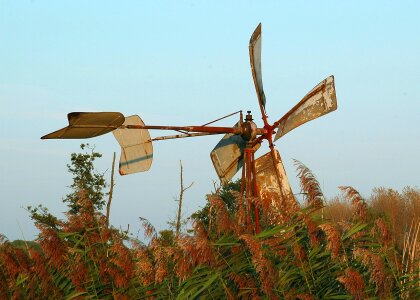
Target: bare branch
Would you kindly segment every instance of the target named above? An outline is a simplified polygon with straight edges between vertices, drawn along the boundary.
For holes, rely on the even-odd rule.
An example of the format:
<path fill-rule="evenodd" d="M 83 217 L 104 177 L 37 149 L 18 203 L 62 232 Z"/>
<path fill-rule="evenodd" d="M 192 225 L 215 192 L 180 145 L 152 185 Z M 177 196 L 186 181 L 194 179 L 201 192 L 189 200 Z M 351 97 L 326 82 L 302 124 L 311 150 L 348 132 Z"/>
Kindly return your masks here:
<path fill-rule="evenodd" d="M 182 204 L 183 196 L 184 192 L 190 188 L 193 184 L 194 182 L 191 183 L 188 187 L 184 188 L 183 181 L 183 170 L 182 161 L 180 161 L 180 186 L 181 184 L 180 192 L 179 201 L 177 218 L 176 229 L 176 236 L 179 236 L 180 231 L 181 227 L 181 220 Z"/>
<path fill-rule="evenodd" d="M 106 212 L 106 225 L 109 226 L 109 222 L 110 208 L 113 194 L 114 182 L 115 161 L 116 159 L 116 152 L 114 152 L 113 157 L 112 167 L 111 176 L 110 189 L 109 194 L 109 198 L 107 203 Z"/>

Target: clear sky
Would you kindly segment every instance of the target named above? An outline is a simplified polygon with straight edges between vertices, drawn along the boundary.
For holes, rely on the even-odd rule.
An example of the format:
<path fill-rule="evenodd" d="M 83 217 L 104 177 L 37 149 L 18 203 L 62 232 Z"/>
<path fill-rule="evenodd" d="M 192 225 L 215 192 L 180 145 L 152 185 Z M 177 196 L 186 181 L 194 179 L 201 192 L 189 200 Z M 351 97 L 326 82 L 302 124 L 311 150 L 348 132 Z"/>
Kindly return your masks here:
<path fill-rule="evenodd" d="M 338 185 L 352 185 L 367 197 L 374 187 L 383 186 L 401 190 L 404 186 L 419 186 L 420 148 L 420 2 L 415 1 L 93 1 L 0 0 L 0 231 L 10 239 L 33 239 L 37 232 L 23 206 L 42 204 L 58 215 L 66 209 L 61 200 L 72 181 L 66 167 L 71 152 L 78 152 L 81 140 L 57 140 L 41 141 L 40 136 L 67 125 L 66 113 L 73 111 L 120 111 L 126 115 L 139 114 L 150 125 L 199 125 L 238 110 L 252 110 L 257 120 L 258 106 L 249 65 L 248 44 L 250 36 L 257 24 L 262 21 L 263 78 L 267 103 L 266 107 L 271 121 L 278 119 L 292 107 L 313 87 L 330 74 L 335 75 L 338 104 L 337 111 L 295 129 L 276 143 L 282 157 L 294 191 L 300 192 L 292 158 L 302 161 L 315 172 L 328 198 L 338 194 Z M 159 229 L 165 228 L 167 221 L 175 216 L 177 203 L 173 201 L 179 193 L 179 160 L 183 161 L 185 184 L 195 182 L 185 195 L 185 217 L 205 204 L 205 194 L 212 190 L 217 177 L 209 157 L 210 152 L 221 137 L 214 136 L 154 143 L 154 160 L 151 171 L 124 177 L 117 176 L 111 212 L 111 224 L 126 229 L 128 224 L 135 235 L 139 227 L 138 216 L 146 217 Z M 89 140 L 103 156 L 97 167 L 109 177 L 113 151 L 119 152 L 119 146 L 111 134 Z M 231 118 L 220 125 L 233 125 L 238 119 Z M 257 154 L 264 154 L 266 149 L 262 148 Z M 162 132 L 151 132 L 155 137 Z"/>

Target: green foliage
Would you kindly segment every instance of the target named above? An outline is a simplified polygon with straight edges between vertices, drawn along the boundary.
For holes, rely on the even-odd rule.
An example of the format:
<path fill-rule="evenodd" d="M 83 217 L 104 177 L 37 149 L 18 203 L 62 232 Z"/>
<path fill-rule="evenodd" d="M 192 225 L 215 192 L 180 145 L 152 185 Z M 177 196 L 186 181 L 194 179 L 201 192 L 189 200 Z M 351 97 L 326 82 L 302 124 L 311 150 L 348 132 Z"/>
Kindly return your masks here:
<path fill-rule="evenodd" d="M 228 182 L 226 185 L 221 186 L 220 190 L 216 191 L 215 195 L 221 198 L 226 205 L 227 209 L 232 213 L 234 212 L 235 208 L 235 192 L 239 194 L 241 187 L 241 179 L 236 179 L 238 180 Z M 191 215 L 191 218 L 196 221 L 200 222 L 207 226 L 209 225 L 210 206 L 211 208 L 210 202 L 207 202 L 205 206 Z"/>
<path fill-rule="evenodd" d="M 103 190 L 106 186 L 106 182 L 103 174 L 96 172 L 94 168 L 94 161 L 98 158 L 102 157 L 102 154 L 94 151 L 95 149 L 89 147 L 89 144 L 81 144 L 81 150 L 89 149 L 91 152 L 79 153 L 71 153 L 71 163 L 67 165 L 69 171 L 73 176 L 73 182 L 70 187 L 73 189 L 73 192 L 67 195 L 63 202 L 67 203 L 70 209 L 70 213 L 76 213 L 80 208 L 80 199 L 85 197 L 89 199 L 97 210 L 101 210 L 105 203 Z"/>
<path fill-rule="evenodd" d="M 217 193 L 220 198 L 225 202 L 227 207 L 229 211 L 233 212 L 235 208 L 235 196 L 232 192 L 240 192 L 241 186 L 241 179 L 236 179 L 238 180 L 228 182 L 228 183 L 222 186 L 221 190 Z"/>
<path fill-rule="evenodd" d="M 73 175 L 72 179 L 73 181 L 70 187 L 73 191 L 73 192 L 67 195 L 62 201 L 68 205 L 69 209 L 68 213 L 73 214 L 78 213 L 81 208 L 80 202 L 88 200 L 91 202 L 95 209 L 100 210 L 102 209 L 105 203 L 104 197 L 106 194 L 103 190 L 107 185 L 103 174 L 99 173 L 95 170 L 94 161 L 103 156 L 99 153 L 94 151 L 94 147 L 92 148 L 87 144 L 81 144 L 80 148 L 86 152 L 82 153 L 72 153 L 70 159 L 71 163 L 67 164 L 68 172 Z M 45 225 L 51 228 L 57 229 L 59 225 L 59 219 L 55 216 L 51 214 L 47 208 L 41 205 L 34 207 L 29 205 L 27 209 L 30 214 L 31 219 L 37 224 Z M 88 153 L 86 149 L 91 150 Z"/>
<path fill-rule="evenodd" d="M 41 205 L 36 206 L 38 207 L 27 206 L 27 210 L 30 214 L 30 218 L 36 223 L 34 224 L 43 224 L 48 226 L 52 228 L 57 228 L 57 226 L 59 222 L 58 218 L 51 214 L 47 208 Z"/>
<path fill-rule="evenodd" d="M 34 241 L 16 240 L 15 240 L 11 242 L 11 244 L 14 248 L 19 249 L 26 251 L 30 248 L 35 250 L 39 252 L 43 251 L 42 250 L 39 244 L 40 243 L 38 243 Z"/>

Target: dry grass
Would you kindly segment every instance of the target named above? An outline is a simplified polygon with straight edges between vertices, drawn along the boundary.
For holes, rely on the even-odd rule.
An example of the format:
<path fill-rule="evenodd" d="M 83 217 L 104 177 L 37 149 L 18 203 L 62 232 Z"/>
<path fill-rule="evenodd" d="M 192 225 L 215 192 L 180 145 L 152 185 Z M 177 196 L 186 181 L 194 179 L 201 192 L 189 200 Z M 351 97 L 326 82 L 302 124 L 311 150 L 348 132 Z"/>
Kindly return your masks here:
<path fill-rule="evenodd" d="M 405 246 L 401 266 L 389 259 L 388 249 L 392 249 L 392 232 L 387 225 L 388 218 L 385 213 L 373 212 L 372 202 L 363 200 L 354 188 L 345 187 L 347 201 L 336 199 L 325 207 L 325 212 L 334 222 L 313 218 L 320 213 L 311 206 L 298 212 L 288 224 L 267 223 L 259 235 L 255 235 L 252 228 L 245 227 L 235 211 L 228 211 L 225 204 L 218 195 L 209 196 L 209 202 L 213 208 L 209 217 L 213 220 L 208 227 L 198 221 L 194 224 L 192 233 L 178 235 L 171 231 L 157 233 L 148 221 L 142 218 L 146 236 L 150 239 L 148 246 L 137 242 L 131 249 L 124 244 L 125 237 L 107 225 L 106 217 L 100 213 L 88 202 L 81 202 L 81 208 L 77 214 L 69 214 L 67 220 L 58 222 L 57 228 L 39 224 L 40 232 L 39 243 L 41 251 L 15 249 L 0 235 L 0 264 L 5 272 L 0 272 L 0 293 L 6 299 L 11 297 L 54 298 L 68 296 L 85 296 L 106 297 L 110 295 L 117 299 L 126 299 L 138 297 L 168 299 L 172 298 L 189 299 L 200 297 L 256 299 L 260 298 L 281 299 L 320 299 L 327 295 L 343 296 L 350 295 L 356 299 L 378 296 L 383 298 L 394 297 L 401 299 L 411 299 L 416 292 L 418 265 L 418 236 L 420 229 L 419 223 L 412 222 L 403 242 Z M 412 205 L 416 195 L 411 188 L 409 201 L 403 202 Z M 380 202 L 374 202 L 376 210 L 386 200 L 381 193 Z M 402 268 L 394 277 L 391 272 Z M 64 281 L 67 290 L 61 289 Z M 382 215 L 374 220 L 373 215 Z M 362 221 L 367 225 L 360 227 Z"/>
<path fill-rule="evenodd" d="M 420 222 L 420 189 L 407 187 L 401 192 L 392 189 L 380 188 L 374 189 L 371 197 L 369 201 L 371 210 L 374 215 L 383 216 L 387 223 L 391 231 L 392 238 L 395 242 L 400 250 L 402 250 L 404 246 L 404 240 L 413 222 Z"/>
<path fill-rule="evenodd" d="M 377 225 L 384 235 L 385 225 L 389 231 L 389 237 L 384 237 L 389 239 L 397 245 L 397 249 L 402 252 L 406 239 L 411 227 L 420 222 L 420 188 L 405 187 L 401 193 L 393 189 L 379 188 L 375 188 L 371 196 L 366 201 L 368 214 L 370 219 L 382 219 Z M 340 196 L 327 201 L 326 205 L 323 210 L 324 217 L 329 220 L 335 223 L 344 222 L 349 222 L 353 219 L 354 210 L 352 204 L 360 205 L 360 199 L 356 197 L 357 201 L 351 202 Z M 419 242 L 416 238 L 417 247 L 416 249 L 420 248 Z M 416 257 L 420 257 L 418 253 Z"/>

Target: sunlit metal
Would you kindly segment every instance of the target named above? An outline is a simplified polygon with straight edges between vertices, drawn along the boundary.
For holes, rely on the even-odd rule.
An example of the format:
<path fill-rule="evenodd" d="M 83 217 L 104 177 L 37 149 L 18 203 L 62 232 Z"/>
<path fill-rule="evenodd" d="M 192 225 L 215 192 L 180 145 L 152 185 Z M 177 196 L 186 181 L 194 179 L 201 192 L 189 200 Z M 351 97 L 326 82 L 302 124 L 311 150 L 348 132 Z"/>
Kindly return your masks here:
<path fill-rule="evenodd" d="M 279 210 L 280 212 L 289 214 L 297 210 L 297 205 L 288 180 L 279 152 L 275 149 L 271 151 L 255 160 L 256 176 L 256 180 L 262 200 L 265 203 L 269 202 L 273 206 Z"/>
<path fill-rule="evenodd" d="M 267 117 L 265 113 L 266 98 L 264 92 L 262 79 L 261 54 L 261 22 L 254 31 L 251 37 L 249 44 L 249 48 L 250 62 L 253 79 L 255 87 L 262 116 L 265 126 L 267 123 Z"/>
<path fill-rule="evenodd" d="M 226 134 L 218 143 L 212 151 L 211 150 L 210 156 L 217 174 L 222 183 L 225 184 L 229 182 L 233 177 L 243 166 L 243 159 L 244 151 L 246 147 L 246 140 L 240 135 L 230 134 Z M 254 148 L 255 151 L 261 146 L 258 144 Z M 239 126 L 239 121 L 235 126 Z"/>
<path fill-rule="evenodd" d="M 132 130 L 121 128 L 113 131 L 113 135 L 121 146 L 121 152 L 119 164 L 119 173 L 122 175 L 132 174 L 149 170 L 151 166 L 153 158 L 153 148 L 150 135 L 148 129 L 142 129 Z M 124 126 L 129 125 L 144 125 L 144 124 L 140 117 L 136 115 L 125 118 Z"/>
<path fill-rule="evenodd" d="M 202 126 L 185 126 L 145 125 L 139 116 L 124 117 L 121 113 L 112 112 L 92 113 L 72 113 L 68 114 L 69 126 L 42 137 L 42 139 L 53 139 L 88 138 L 114 131 L 114 135 L 121 146 L 120 175 L 129 174 L 148 170 L 151 166 L 153 155 L 152 141 L 218 134 L 225 134 L 210 154 L 217 174 L 222 182 L 227 184 L 242 167 L 242 177 L 241 192 L 248 201 L 249 212 L 253 211 L 255 223 L 255 232 L 259 233 L 259 214 L 260 204 L 254 202 L 257 197 L 261 197 L 265 202 L 270 201 L 274 207 L 284 211 L 286 215 L 297 208 L 297 203 L 291 190 L 281 158 L 273 142 L 300 125 L 336 110 L 337 102 L 333 76 L 326 78 L 307 94 L 304 98 L 279 120 L 270 126 L 266 112 L 266 100 L 263 87 L 261 64 L 261 23 L 252 34 L 249 44 L 249 50 L 251 70 L 263 122 L 263 126 L 259 128 L 254 122 L 249 110 L 244 120 L 241 110 L 239 121 L 232 127 L 207 126 L 234 114 L 217 119 Z M 154 129 L 175 131 L 181 134 L 151 138 L 148 131 Z M 271 151 L 256 160 L 253 156 L 265 139 Z"/>
<path fill-rule="evenodd" d="M 68 118 L 69 126 L 43 136 L 41 139 L 81 139 L 99 136 L 110 132 L 121 126 L 125 120 L 123 114 L 116 112 L 73 112 L 68 114 Z"/>
<path fill-rule="evenodd" d="M 337 109 L 337 102 L 334 81 L 334 76 L 329 76 L 312 89 L 304 98 L 276 123 L 273 126 L 279 128 L 276 135 L 274 141 L 295 128 L 307 122 L 329 113 Z"/>

